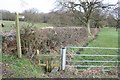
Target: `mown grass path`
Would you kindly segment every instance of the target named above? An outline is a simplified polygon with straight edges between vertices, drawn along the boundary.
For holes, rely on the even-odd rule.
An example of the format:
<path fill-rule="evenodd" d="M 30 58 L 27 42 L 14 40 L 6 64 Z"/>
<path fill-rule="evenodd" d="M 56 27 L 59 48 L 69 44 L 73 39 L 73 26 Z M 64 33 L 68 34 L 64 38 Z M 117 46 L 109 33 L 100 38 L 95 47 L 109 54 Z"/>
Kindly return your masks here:
<path fill-rule="evenodd" d="M 88 45 L 87 47 L 98 47 L 113 48 L 118 48 L 118 30 L 117 32 L 115 28 L 102 28 L 100 32 L 98 34 L 95 40 L 91 41 Z M 89 60 L 92 61 L 103 61 L 103 62 L 90 62 L 92 63 L 88 62 L 80 62 L 82 63 L 77 62 L 73 63 L 78 65 L 82 64 L 80 65 L 97 65 L 102 66 L 100 65 L 109 66 L 114 66 L 118 64 L 116 63 L 108 63 L 104 62 L 105 61 L 109 61 L 111 60 L 116 61 L 119 59 L 116 57 L 111 57 L 113 56 L 109 57 L 105 57 L 93 56 L 78 56 L 74 57 L 74 60 L 81 61 Z M 84 50 L 79 52 L 80 54 L 91 55 L 116 55 L 118 54 L 118 50 L 116 49 L 117 50 L 103 49 L 96 49 L 92 48 L 94 49 L 82 49 Z M 75 50 L 78 51 L 80 50 Z M 112 67 L 111 69 L 113 69 Z"/>
<path fill-rule="evenodd" d="M 94 39 L 91 43 L 90 42 L 88 46 L 95 47 L 107 47 L 118 48 L 118 30 L 117 32 L 115 28 L 103 28 L 102 27 L 101 32 L 99 32 L 95 40 Z"/>

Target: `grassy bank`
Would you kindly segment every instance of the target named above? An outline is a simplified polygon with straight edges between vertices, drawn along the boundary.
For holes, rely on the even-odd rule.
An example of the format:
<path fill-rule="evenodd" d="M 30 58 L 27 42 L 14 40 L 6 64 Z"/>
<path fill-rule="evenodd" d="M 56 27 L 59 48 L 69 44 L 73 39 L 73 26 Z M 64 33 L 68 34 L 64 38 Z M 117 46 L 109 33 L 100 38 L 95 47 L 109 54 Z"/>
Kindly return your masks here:
<path fill-rule="evenodd" d="M 1 57 L 2 55 L 2 58 L 0 58 L 0 62 L 2 62 L 3 68 L 3 78 L 9 77 L 10 79 L 10 77 L 17 78 L 27 78 L 38 77 L 38 78 L 43 76 L 44 78 L 44 72 L 42 68 L 37 66 L 30 62 L 32 61 L 24 57 L 21 59 L 20 59 L 15 56 L 7 54 L 3 53 L 5 54 L 0 54 Z"/>

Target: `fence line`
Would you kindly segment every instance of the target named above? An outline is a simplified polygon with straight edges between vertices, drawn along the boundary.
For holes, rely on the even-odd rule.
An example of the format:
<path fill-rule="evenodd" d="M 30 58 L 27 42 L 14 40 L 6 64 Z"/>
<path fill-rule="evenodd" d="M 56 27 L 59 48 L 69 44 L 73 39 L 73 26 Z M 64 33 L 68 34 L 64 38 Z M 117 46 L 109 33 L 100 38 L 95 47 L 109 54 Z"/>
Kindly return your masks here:
<path fill-rule="evenodd" d="M 81 61 L 77 60 L 71 60 L 73 61 L 65 60 L 68 62 L 111 62 L 109 63 L 113 62 L 112 63 L 116 62 L 120 62 L 120 61 L 96 61 L 84 60 Z"/>
<path fill-rule="evenodd" d="M 89 65 L 83 64 L 85 65 L 80 64 L 80 65 L 76 63 L 80 63 L 78 62 L 83 63 L 85 62 L 86 64 L 86 62 L 89 63 L 119 63 L 120 61 L 116 60 L 117 61 L 113 60 L 88 60 L 90 59 L 86 60 L 88 59 L 84 60 L 67 60 L 67 56 L 79 56 L 80 57 L 84 56 L 88 57 L 86 56 L 95 57 L 115 57 L 115 58 L 119 56 L 120 56 L 120 55 L 111 55 L 113 54 L 109 55 L 108 54 L 104 55 L 100 54 L 102 55 L 99 54 L 65 54 L 68 52 L 66 52 L 68 48 L 82 48 L 84 52 L 84 49 L 94 49 L 92 50 L 97 49 L 101 49 L 106 50 L 104 49 L 109 50 L 116 50 L 119 48 L 111 48 L 97 47 L 69 47 L 71 46 L 63 48 L 62 47 L 61 52 L 63 54 L 43 54 L 39 56 L 42 57 L 50 57 L 55 58 L 53 57 L 57 58 L 55 57 L 60 57 L 61 61 L 60 65 L 62 66 L 60 66 L 62 70 L 66 70 L 64 69 L 68 66 L 70 66 L 72 65 L 68 65 L 67 62 L 74 63 L 75 61 L 76 65 L 75 64 L 73 65 L 71 66 L 76 67 L 79 68 L 77 67 L 86 68 L 92 67 L 95 68 L 95 67 L 102 68 L 116 68 L 119 66 L 113 65 L 108 65 L 108 66 L 103 64 L 101 65 L 97 65 L 93 64 Z M 48 67 L 49 66 L 46 62 L 46 64 L 42 64 L 40 65 L 44 65 Z M 54 64 L 50 65 L 53 66 L 53 65 Z M 87 52 L 89 53 L 89 51 Z M 59 62 L 58 60 L 57 62 Z"/>
<path fill-rule="evenodd" d="M 66 46 L 66 48 L 81 48 L 88 49 L 86 48 L 93 49 L 120 49 L 120 48 L 113 48 L 107 47 L 109 48 L 103 47 L 82 47 L 70 46 Z"/>
<path fill-rule="evenodd" d="M 104 67 L 108 68 L 115 67 L 119 67 L 117 66 L 95 66 L 83 65 L 73 65 L 71 66 L 78 67 L 85 67 L 83 68 L 88 67 L 93 67 L 93 68 L 97 67 L 106 68 Z M 68 66 L 70 65 L 65 65 Z"/>
<path fill-rule="evenodd" d="M 101 55 L 97 54 L 99 55 L 95 54 L 66 54 L 66 50 L 69 48 L 76 48 L 89 49 L 96 49 L 109 50 L 116 50 L 120 49 L 120 48 L 113 48 L 99 47 L 77 47 L 71 46 L 66 46 L 65 48 L 61 48 L 65 50 L 62 50 L 62 58 L 63 59 L 63 56 L 64 57 L 65 57 L 64 60 L 63 60 L 62 61 L 62 68 L 63 66 L 62 70 L 65 70 L 65 66 L 66 67 L 71 65 L 66 65 L 66 61 L 67 62 L 88 62 L 93 63 L 94 62 L 101 63 L 99 62 L 106 63 L 117 63 L 117 65 L 120 61 L 118 61 L 112 60 L 114 61 L 110 60 L 109 61 L 107 60 L 103 60 L 105 61 L 100 60 L 94 61 L 96 60 L 80 60 L 82 61 L 78 60 L 66 60 L 66 56 L 70 56 L 68 55 L 73 56 L 81 56 L 79 57 L 84 56 L 97 57 L 116 57 L 120 56 L 120 55 Z M 108 68 L 112 68 L 115 67 L 113 68 L 117 67 L 116 68 L 119 66 L 106 66 L 102 65 L 100 66 L 96 65 L 98 66 L 94 65 L 95 66 L 91 65 L 93 66 L 89 65 L 73 65 L 71 66 L 78 67 L 85 67 L 83 68 L 92 67 L 98 67 L 101 68 L 99 67 L 103 68 L 102 67 L 106 68 L 104 67 Z M 63 64 L 64 62 L 65 64 Z M 117 53 L 118 53 L 118 52 L 117 51 Z M 63 55 L 63 54 L 64 54 L 65 55 Z"/>
<path fill-rule="evenodd" d="M 111 57 L 116 57 L 120 56 L 120 55 L 96 55 L 84 54 L 71 54 L 71 56 L 109 56 L 107 57 L 111 56 L 109 57 L 113 56 Z M 68 55 L 70 54 L 65 54 Z"/>

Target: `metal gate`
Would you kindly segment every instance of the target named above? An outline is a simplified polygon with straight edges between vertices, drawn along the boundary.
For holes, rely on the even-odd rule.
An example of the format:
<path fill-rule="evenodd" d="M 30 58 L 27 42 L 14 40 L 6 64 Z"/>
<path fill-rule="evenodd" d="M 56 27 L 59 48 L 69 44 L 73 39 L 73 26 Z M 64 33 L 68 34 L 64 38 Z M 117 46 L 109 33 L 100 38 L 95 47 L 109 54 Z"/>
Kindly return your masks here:
<path fill-rule="evenodd" d="M 113 48 L 97 47 L 74 47 L 68 46 L 64 48 L 62 48 L 62 70 L 66 70 L 64 69 L 68 66 L 73 66 L 80 70 L 80 71 L 84 70 L 88 70 L 94 68 L 98 68 L 104 71 L 117 70 L 119 62 L 120 62 L 118 58 L 119 56 L 119 51 L 118 49 L 120 48 Z"/>

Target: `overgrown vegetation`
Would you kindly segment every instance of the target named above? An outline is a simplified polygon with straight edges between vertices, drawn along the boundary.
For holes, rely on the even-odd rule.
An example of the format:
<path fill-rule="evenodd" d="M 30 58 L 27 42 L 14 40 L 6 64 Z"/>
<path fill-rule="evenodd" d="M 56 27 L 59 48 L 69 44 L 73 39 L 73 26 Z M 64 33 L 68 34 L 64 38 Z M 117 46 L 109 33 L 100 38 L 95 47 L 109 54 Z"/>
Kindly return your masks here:
<path fill-rule="evenodd" d="M 78 28 L 80 27 L 72 28 L 73 27 L 65 28 L 66 27 L 59 28 L 55 28 L 51 29 L 51 28 L 42 29 L 38 29 L 38 30 L 34 28 L 27 26 L 29 27 L 25 27 L 21 29 L 21 37 L 22 49 L 22 53 L 30 57 L 31 58 L 33 58 L 36 54 L 37 48 L 40 52 L 41 53 L 48 53 L 46 52 L 53 53 L 60 53 L 60 49 L 63 47 L 67 46 L 68 45 L 77 45 L 75 46 L 79 45 L 82 46 L 86 44 L 90 39 L 87 36 L 87 32 L 86 28 Z M 8 31 L 7 35 L 3 35 L 3 49 L 2 47 L 3 52 L 11 53 L 9 52 L 14 53 L 16 50 L 16 41 L 15 32 L 14 30 L 11 34 L 11 32 L 9 33 Z M 96 35 L 96 33 L 100 30 L 96 29 L 93 28 L 91 29 L 94 36 Z"/>

